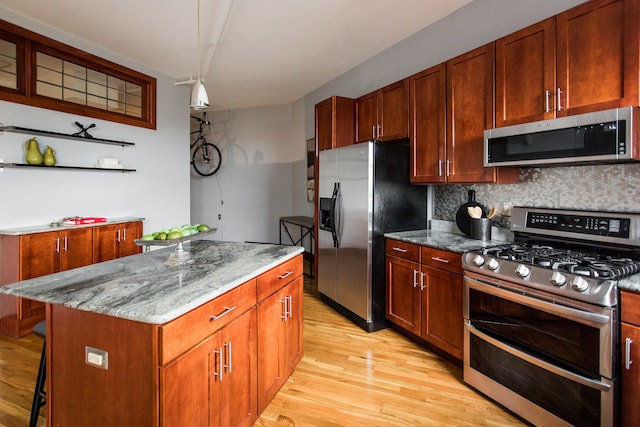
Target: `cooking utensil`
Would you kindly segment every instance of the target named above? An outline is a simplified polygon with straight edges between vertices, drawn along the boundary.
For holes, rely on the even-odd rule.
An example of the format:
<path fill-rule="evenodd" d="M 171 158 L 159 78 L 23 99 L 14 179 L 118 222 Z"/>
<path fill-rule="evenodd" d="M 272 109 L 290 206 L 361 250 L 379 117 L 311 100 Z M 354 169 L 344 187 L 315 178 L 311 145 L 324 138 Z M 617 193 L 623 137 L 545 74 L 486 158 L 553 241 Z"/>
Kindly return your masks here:
<path fill-rule="evenodd" d="M 458 209 L 456 213 L 456 224 L 462 233 L 468 236 L 471 236 L 471 220 L 472 218 L 469 214 L 467 208 L 471 207 L 472 208 L 478 207 L 481 209 L 482 213 L 480 217 L 486 217 L 487 213 L 487 209 L 480 203 L 476 202 L 475 197 L 475 190 L 468 190 L 468 201 L 462 204 Z"/>
<path fill-rule="evenodd" d="M 477 207 L 468 207 L 467 210 L 469 214 L 469 216 L 473 219 L 478 219 L 482 218 L 482 214 L 483 214 L 482 210 L 480 207 L 476 206 Z"/>
<path fill-rule="evenodd" d="M 497 211 L 498 210 L 494 207 L 491 207 L 488 214 L 487 213 L 487 218 L 491 219 L 496 215 Z"/>

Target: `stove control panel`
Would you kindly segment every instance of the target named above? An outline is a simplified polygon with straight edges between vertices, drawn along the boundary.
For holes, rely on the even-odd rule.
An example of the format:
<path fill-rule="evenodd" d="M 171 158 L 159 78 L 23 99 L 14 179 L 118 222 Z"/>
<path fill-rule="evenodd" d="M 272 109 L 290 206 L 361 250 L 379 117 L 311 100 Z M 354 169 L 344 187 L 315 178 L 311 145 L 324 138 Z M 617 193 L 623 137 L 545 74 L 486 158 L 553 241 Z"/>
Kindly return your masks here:
<path fill-rule="evenodd" d="M 569 214 L 529 212 L 527 216 L 526 225 L 527 228 L 563 231 L 580 234 L 586 234 L 625 238 L 629 237 L 631 221 L 627 218 L 618 218 L 602 216 L 596 216 Z"/>

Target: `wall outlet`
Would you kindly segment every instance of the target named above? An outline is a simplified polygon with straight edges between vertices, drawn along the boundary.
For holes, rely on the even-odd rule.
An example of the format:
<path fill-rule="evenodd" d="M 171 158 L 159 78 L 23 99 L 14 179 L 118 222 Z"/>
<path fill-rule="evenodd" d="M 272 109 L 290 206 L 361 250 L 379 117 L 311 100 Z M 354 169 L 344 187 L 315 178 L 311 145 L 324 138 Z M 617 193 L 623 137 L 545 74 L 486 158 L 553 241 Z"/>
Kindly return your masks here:
<path fill-rule="evenodd" d="M 101 369 L 108 370 L 108 352 L 103 350 L 97 349 L 86 345 L 85 350 L 85 364 L 96 367 Z"/>

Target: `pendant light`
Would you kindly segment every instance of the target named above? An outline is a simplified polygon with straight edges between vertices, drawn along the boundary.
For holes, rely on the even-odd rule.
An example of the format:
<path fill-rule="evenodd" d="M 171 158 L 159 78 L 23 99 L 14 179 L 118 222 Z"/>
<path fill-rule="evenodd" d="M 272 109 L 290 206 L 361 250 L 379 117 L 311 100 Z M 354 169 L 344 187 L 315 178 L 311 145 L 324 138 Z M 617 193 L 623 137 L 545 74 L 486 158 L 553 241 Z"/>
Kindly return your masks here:
<path fill-rule="evenodd" d="M 192 89 L 191 93 L 190 108 L 194 110 L 203 110 L 209 108 L 209 99 L 205 88 L 202 82 L 200 73 L 201 65 L 200 35 L 200 0 L 198 0 L 197 7 L 198 7 L 197 12 L 198 17 L 197 28 L 198 59 L 197 68 L 197 79 Z"/>

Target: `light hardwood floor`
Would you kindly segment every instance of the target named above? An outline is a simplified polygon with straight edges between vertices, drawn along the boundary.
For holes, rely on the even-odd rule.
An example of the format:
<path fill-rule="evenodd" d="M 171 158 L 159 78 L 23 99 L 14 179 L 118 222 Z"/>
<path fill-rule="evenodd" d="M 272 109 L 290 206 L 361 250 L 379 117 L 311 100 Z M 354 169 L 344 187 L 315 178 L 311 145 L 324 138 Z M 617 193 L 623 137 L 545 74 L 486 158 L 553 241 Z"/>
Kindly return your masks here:
<path fill-rule="evenodd" d="M 317 427 L 360 426 L 522 426 L 526 424 L 464 384 L 462 380 L 461 368 L 437 356 L 391 329 L 367 334 L 322 303 L 312 292 L 306 291 L 304 297 L 305 310 L 304 333 L 305 354 L 294 373 L 257 422 L 255 426 L 312 426 Z M 19 340 L 0 336 L 0 427 L 27 427 L 35 377 L 43 341 L 32 334 Z M 42 416 L 38 426 L 47 425 Z"/>

